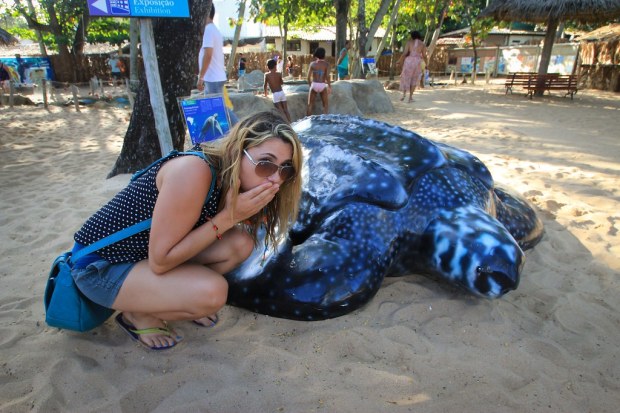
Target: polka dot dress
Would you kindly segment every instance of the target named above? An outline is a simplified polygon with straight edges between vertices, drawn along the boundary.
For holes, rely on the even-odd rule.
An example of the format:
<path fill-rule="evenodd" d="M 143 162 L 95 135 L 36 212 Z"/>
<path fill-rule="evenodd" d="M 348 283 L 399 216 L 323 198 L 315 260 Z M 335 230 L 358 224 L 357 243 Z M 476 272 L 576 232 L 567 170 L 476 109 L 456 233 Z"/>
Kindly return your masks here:
<path fill-rule="evenodd" d="M 85 246 L 89 245 L 109 235 L 148 219 L 152 217 L 155 204 L 159 193 L 156 184 L 156 176 L 160 168 L 166 161 L 175 157 L 187 155 L 178 153 L 153 165 L 148 171 L 132 181 L 108 203 L 87 220 L 80 230 L 73 236 L 76 242 Z M 96 254 L 112 263 L 137 262 L 148 258 L 149 229 L 98 250 Z M 209 217 L 216 215 L 220 197 L 221 188 L 215 187 L 204 204 L 198 221 L 194 227 L 195 228 L 205 223 Z"/>

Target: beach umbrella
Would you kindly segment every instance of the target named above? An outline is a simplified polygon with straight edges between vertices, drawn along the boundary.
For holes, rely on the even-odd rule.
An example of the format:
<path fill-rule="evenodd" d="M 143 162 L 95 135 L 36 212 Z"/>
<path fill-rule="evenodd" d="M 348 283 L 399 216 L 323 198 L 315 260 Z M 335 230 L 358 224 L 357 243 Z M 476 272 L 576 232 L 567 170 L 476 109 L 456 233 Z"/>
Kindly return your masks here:
<path fill-rule="evenodd" d="M 547 30 L 542 51 L 538 74 L 546 74 L 549 64 L 553 45 L 559 23 L 566 20 L 573 20 L 585 23 L 605 22 L 620 17 L 620 0 L 494 0 L 480 13 L 479 17 L 490 17 L 498 21 L 542 23 L 546 24 Z M 536 93 L 542 94 L 542 91 Z"/>
<path fill-rule="evenodd" d="M 10 45 L 17 44 L 18 40 L 8 32 L 0 27 L 0 45 L 8 46 Z"/>

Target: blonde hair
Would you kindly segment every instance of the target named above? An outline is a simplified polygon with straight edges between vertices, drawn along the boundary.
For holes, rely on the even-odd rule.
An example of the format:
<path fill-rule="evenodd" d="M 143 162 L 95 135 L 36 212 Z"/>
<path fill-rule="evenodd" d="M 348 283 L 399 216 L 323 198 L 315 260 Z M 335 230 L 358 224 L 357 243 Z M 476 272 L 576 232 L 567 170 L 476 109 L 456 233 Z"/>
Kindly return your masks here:
<path fill-rule="evenodd" d="M 297 173 L 294 177 L 282 183 L 278 192 L 274 198 L 262 211 L 245 222 L 249 232 L 254 240 L 255 246 L 258 242 L 257 234 L 260 227 L 263 223 L 266 230 L 265 243 L 275 248 L 277 242 L 287 234 L 289 228 L 296 220 L 298 213 L 302 182 L 301 178 L 302 158 L 301 144 L 297 135 L 290 125 L 277 113 L 273 111 L 265 111 L 248 116 L 236 124 L 224 138 L 202 144 L 201 148 L 219 171 L 218 181 L 222 190 L 222 196 L 219 209 L 223 208 L 228 190 L 233 187 L 232 201 L 235 205 L 239 193 L 241 164 L 244 150 L 257 146 L 270 139 L 276 138 L 292 145 L 292 165 Z"/>

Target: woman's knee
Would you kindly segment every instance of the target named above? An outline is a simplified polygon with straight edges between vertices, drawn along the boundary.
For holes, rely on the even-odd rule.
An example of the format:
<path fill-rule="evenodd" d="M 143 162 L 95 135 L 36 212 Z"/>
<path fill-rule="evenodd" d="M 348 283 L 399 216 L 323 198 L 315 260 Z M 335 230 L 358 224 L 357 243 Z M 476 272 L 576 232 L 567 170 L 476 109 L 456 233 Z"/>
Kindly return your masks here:
<path fill-rule="evenodd" d="M 245 261 L 249 257 L 252 252 L 254 248 L 254 242 L 251 236 L 247 232 L 243 231 L 237 231 L 232 239 L 232 249 L 238 257 L 239 262 Z"/>
<path fill-rule="evenodd" d="M 195 312 L 200 315 L 209 315 L 223 307 L 226 303 L 228 294 L 228 284 L 223 276 L 212 276 L 193 286 L 195 300 L 194 301 Z"/>

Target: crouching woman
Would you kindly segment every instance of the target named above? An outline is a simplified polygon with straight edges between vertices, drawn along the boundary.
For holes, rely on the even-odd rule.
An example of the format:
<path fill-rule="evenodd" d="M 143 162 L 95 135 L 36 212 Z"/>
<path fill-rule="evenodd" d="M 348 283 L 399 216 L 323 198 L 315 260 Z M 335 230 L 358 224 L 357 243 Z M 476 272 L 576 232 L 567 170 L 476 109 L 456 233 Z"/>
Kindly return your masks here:
<path fill-rule="evenodd" d="M 149 229 L 116 242 L 82 258 L 74 264 L 72 275 L 79 289 L 93 302 L 120 311 L 115 320 L 132 338 L 148 348 L 159 350 L 174 347 L 182 338 L 167 322 L 190 319 L 200 325 L 211 326 L 217 322 L 217 311 L 226 304 L 228 285 L 224 275 L 245 261 L 256 246 L 258 229 L 263 224 L 266 231 L 266 242 L 273 246 L 285 234 L 296 218 L 301 190 L 300 170 L 302 166 L 301 146 L 296 134 L 287 122 L 276 113 L 260 112 L 237 123 L 226 137 L 203 144 L 199 152 L 177 153 L 159 160 L 145 170 L 89 219 L 75 235 L 74 253 L 111 234 L 145 220 L 152 219 Z"/>

